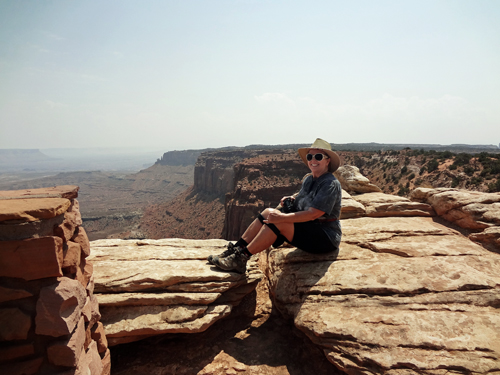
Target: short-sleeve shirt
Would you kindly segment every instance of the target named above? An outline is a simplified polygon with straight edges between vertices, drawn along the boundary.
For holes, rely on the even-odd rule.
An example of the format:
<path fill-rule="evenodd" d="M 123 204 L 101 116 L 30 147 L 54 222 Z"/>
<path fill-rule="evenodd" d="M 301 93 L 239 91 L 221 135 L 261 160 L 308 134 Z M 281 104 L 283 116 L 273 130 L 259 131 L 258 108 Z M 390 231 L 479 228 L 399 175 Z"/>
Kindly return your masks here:
<path fill-rule="evenodd" d="M 341 234 L 340 216 L 341 208 L 342 190 L 340 182 L 336 179 L 334 175 L 330 173 L 326 173 L 315 179 L 311 174 L 305 178 L 299 193 L 295 198 L 294 206 L 297 211 L 304 211 L 313 207 L 326 213 L 320 218 L 332 219 L 336 218 L 338 220 L 321 223 L 323 228 L 329 239 L 333 242 L 339 241 Z"/>

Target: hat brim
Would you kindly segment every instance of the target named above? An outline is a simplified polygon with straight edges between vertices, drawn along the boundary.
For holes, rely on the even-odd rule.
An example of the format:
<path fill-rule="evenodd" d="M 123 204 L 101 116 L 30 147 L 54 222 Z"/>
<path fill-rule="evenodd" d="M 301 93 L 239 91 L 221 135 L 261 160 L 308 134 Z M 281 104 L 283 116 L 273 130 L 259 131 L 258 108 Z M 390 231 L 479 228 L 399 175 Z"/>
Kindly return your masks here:
<path fill-rule="evenodd" d="M 312 148 L 313 149 L 317 149 L 321 150 L 327 154 L 330 158 L 330 162 L 329 164 L 328 171 L 331 173 L 335 172 L 339 167 L 340 165 L 340 157 L 334 151 L 326 149 L 319 147 L 309 147 L 305 148 L 299 148 L 298 151 L 299 155 L 303 161 L 308 167 L 308 160 L 307 162 L 306 156 Z"/>

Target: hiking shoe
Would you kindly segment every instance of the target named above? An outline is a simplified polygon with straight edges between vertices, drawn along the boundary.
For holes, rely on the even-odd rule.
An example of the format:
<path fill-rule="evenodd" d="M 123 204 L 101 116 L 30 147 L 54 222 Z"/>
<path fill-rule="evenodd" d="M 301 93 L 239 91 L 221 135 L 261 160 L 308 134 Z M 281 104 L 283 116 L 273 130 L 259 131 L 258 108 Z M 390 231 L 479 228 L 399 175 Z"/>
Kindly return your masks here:
<path fill-rule="evenodd" d="M 209 255 L 207 259 L 209 263 L 215 265 L 214 260 L 214 259 L 218 258 L 216 259 L 224 258 L 232 254 L 236 251 L 236 248 L 234 244 L 230 242 L 229 242 L 227 246 L 227 250 L 226 250 L 222 253 L 218 255 Z"/>
<path fill-rule="evenodd" d="M 250 257 L 243 253 L 241 248 L 237 247 L 234 247 L 235 251 L 230 255 L 226 257 L 222 258 L 213 258 L 214 265 L 223 270 L 230 271 L 235 271 L 239 273 L 245 273 L 246 269 L 246 264 Z"/>

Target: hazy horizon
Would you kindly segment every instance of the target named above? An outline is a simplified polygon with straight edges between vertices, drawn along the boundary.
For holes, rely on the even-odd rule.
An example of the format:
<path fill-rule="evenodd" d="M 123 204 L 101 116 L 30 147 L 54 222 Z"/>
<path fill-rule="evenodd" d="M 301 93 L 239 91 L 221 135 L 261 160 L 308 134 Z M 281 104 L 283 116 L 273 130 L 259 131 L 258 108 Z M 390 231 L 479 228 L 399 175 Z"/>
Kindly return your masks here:
<path fill-rule="evenodd" d="M 119 147 L 168 151 L 262 144 L 309 144 L 319 137 L 332 143 L 441 144 L 499 145 L 500 141 L 500 22 L 500 2 L 491 0 L 353 1 L 270 1 L 256 0 L 172 1 L 164 0 L 67 2 L 63 0 L 29 1 L 4 0 L 0 5 L 0 149 L 89 149 Z"/>

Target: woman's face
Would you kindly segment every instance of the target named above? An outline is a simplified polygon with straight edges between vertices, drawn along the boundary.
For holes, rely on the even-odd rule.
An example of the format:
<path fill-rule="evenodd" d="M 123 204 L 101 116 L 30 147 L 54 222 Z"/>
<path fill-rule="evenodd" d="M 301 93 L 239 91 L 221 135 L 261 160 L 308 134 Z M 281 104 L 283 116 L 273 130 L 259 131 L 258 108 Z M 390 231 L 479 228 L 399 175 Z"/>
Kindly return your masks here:
<path fill-rule="evenodd" d="M 319 149 L 312 149 L 307 153 L 313 155 L 320 153 L 318 154 L 323 154 L 323 159 L 319 161 L 314 157 L 313 156 L 312 160 L 308 161 L 308 166 L 312 173 L 314 177 L 318 177 L 327 172 L 330 161 L 330 159 L 326 153 Z"/>

